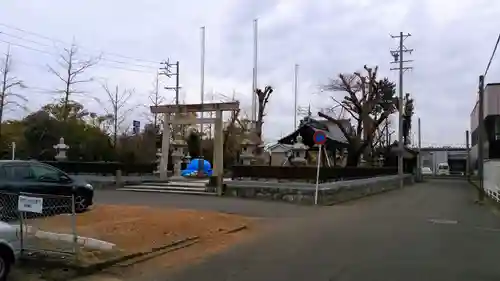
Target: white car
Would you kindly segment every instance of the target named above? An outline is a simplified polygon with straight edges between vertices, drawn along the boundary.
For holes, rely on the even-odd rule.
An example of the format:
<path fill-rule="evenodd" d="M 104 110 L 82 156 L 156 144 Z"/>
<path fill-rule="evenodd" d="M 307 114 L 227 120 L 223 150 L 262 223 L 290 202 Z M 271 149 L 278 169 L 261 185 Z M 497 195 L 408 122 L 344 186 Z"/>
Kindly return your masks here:
<path fill-rule="evenodd" d="M 10 269 L 17 259 L 21 251 L 21 245 L 20 236 L 17 228 L 9 224 L 4 222 L 0 222 L 0 281 L 6 281 L 9 274 Z"/>
<path fill-rule="evenodd" d="M 436 175 L 450 175 L 450 171 L 448 163 L 440 163 L 438 166 Z"/>
<path fill-rule="evenodd" d="M 422 172 L 421 170 L 422 175 L 433 175 L 433 174 L 432 170 L 428 167 L 422 167 Z"/>

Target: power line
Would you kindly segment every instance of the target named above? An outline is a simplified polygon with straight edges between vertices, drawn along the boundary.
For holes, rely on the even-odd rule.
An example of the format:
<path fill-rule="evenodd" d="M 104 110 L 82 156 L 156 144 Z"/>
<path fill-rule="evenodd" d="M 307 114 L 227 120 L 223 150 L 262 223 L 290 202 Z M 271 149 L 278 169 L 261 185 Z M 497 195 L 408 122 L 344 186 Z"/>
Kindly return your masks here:
<path fill-rule="evenodd" d="M 494 57 L 498 46 L 500 41 L 500 33 L 497 38 L 497 40 L 492 53 L 488 63 L 485 71 L 483 76 L 485 77 L 489 69 Z"/>
<path fill-rule="evenodd" d="M 120 64 L 129 65 L 131 66 L 145 68 L 156 69 L 156 67 L 154 66 L 140 64 L 130 63 L 122 61 L 110 59 L 105 57 L 99 56 L 100 60 L 107 61 Z M 55 46 L 51 46 L 34 40 L 30 40 L 19 36 L 14 35 L 1 31 L 0 30 L 0 35 L 4 35 L 7 36 L 20 40 L 28 42 L 45 47 L 54 48 L 55 48 Z"/>
<path fill-rule="evenodd" d="M 0 26 L 2 26 L 9 29 L 14 30 L 31 35 L 37 37 L 50 41 L 59 43 L 67 46 L 72 45 L 62 40 L 46 36 L 39 33 L 34 32 L 30 31 L 10 25 L 2 23 L 0 23 Z M 156 64 L 159 62 L 150 60 L 128 56 L 123 55 L 111 52 L 107 52 L 101 50 L 97 52 L 99 53 L 108 55 L 136 61 L 154 64 Z M 92 49 L 86 47 L 80 46 L 83 49 L 91 50 Z M 95 49 L 94 52 L 96 51 Z"/>
<path fill-rule="evenodd" d="M 26 49 L 37 52 L 47 54 L 54 56 L 57 56 L 57 54 L 53 53 L 43 50 L 38 49 L 24 45 L 8 41 L 2 40 L 0 38 L 0 42 L 10 45 L 23 48 Z"/>
<path fill-rule="evenodd" d="M 0 42 L 3 43 L 14 46 L 23 48 L 28 50 L 38 52 L 56 57 L 60 54 L 53 53 L 45 50 L 42 50 L 28 46 L 25 45 L 12 42 L 3 40 L 0 39 Z M 110 65 L 97 64 L 95 67 L 99 68 L 100 67 L 123 70 L 142 73 L 153 73 L 149 71 L 148 71 L 129 68 Z"/>

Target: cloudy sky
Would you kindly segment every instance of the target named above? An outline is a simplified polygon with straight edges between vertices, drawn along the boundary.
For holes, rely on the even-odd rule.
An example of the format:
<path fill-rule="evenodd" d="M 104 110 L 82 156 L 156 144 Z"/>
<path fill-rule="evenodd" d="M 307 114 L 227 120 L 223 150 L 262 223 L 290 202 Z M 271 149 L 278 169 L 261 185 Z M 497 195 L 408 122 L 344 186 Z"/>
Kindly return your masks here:
<path fill-rule="evenodd" d="M 416 114 L 422 120 L 423 145 L 456 145 L 464 143 L 464 132 L 469 126 L 469 115 L 476 99 L 477 77 L 484 71 L 499 31 L 500 0 L 221 0 L 204 1 L 200 0 L 169 1 L 151 0 L 134 1 L 130 0 L 81 0 L 77 1 L 3 0 L 0 4 L 0 53 L 4 53 L 9 43 L 13 57 L 13 73 L 24 81 L 29 88 L 21 91 L 29 98 L 27 106 L 32 110 L 58 97 L 49 90 L 60 87 L 56 77 L 47 71 L 47 65 L 57 66 L 57 54 L 74 40 L 79 47 L 79 59 L 102 56 L 101 61 L 84 75 L 95 78 L 95 82 L 79 86 L 88 94 L 74 96 L 95 111 L 102 111 L 102 105 L 92 100 L 90 95 L 105 99 L 105 94 L 97 81 L 106 81 L 110 86 L 119 85 L 121 89 L 135 89 L 135 93 L 128 105 L 135 108 L 128 121 L 135 119 L 143 120 L 149 93 L 152 90 L 159 62 L 166 59 L 181 61 L 181 95 L 185 102 L 200 102 L 200 26 L 206 26 L 206 64 L 205 87 L 206 99 L 218 100 L 235 95 L 245 109 L 249 109 L 252 78 L 253 19 L 259 18 L 259 86 L 272 85 L 276 90 L 270 102 L 265 127 L 266 140 L 274 140 L 293 129 L 293 80 L 294 64 L 299 64 L 299 106 L 310 105 L 315 109 L 332 105 L 325 93 L 318 93 L 320 86 L 339 73 L 361 70 L 364 64 L 379 66 L 380 74 L 396 80 L 398 74 L 389 70 L 391 58 L 389 51 L 397 46 L 397 41 L 389 36 L 401 31 L 413 34 L 405 41 L 406 47 L 416 49 L 411 56 L 413 69 L 405 74 L 405 91 L 413 94 L 416 100 Z M 500 82 L 500 57 L 492 65 L 485 82 Z M 172 86 L 175 80 L 161 77 L 160 86 Z M 174 96 L 173 91 L 161 90 L 162 95 L 170 101 Z M 19 116 L 26 114 L 22 110 L 12 109 L 9 116 Z"/>

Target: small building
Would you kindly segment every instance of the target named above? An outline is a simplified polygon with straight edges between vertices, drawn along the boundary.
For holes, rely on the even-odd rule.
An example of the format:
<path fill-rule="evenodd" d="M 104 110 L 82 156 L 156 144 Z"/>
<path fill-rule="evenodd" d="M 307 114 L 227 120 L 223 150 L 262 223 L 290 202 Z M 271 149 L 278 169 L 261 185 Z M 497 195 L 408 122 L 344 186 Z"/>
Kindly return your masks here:
<path fill-rule="evenodd" d="M 283 166 L 285 163 L 288 155 L 292 147 L 292 145 L 283 144 L 279 143 L 275 143 L 266 147 L 266 150 L 269 154 L 269 165 L 272 166 Z"/>
<path fill-rule="evenodd" d="M 484 89 L 484 119 L 480 121 L 483 122 L 485 131 L 484 144 L 484 159 L 500 159 L 500 83 L 488 83 Z M 478 155 L 479 133 L 479 126 L 480 122 L 479 117 L 479 101 L 476 102 L 470 116 L 470 143 L 471 147 L 470 156 L 470 165 L 473 170 L 478 169 Z"/>
<path fill-rule="evenodd" d="M 403 169 L 404 173 L 413 173 L 417 166 L 418 161 L 417 159 L 418 155 L 418 151 L 411 148 L 405 146 L 403 154 Z M 385 167 L 398 167 L 398 142 L 396 141 L 387 148 L 380 148 L 383 152 L 384 158 L 384 163 L 383 163 Z"/>
<path fill-rule="evenodd" d="M 451 147 L 424 147 L 426 148 L 421 148 L 420 152 L 422 164 L 422 167 L 429 167 L 435 174 L 439 164 L 442 163 L 447 163 L 450 168 L 450 173 L 455 174 L 460 174 L 466 172 L 467 159 L 467 148 Z"/>
<path fill-rule="evenodd" d="M 286 147 L 290 147 L 296 140 L 299 135 L 301 136 L 304 144 L 310 148 L 311 155 L 316 155 L 318 150 L 315 146 L 313 136 L 316 131 L 323 131 L 326 136 L 326 141 L 324 147 L 327 152 L 328 159 L 323 159 L 326 163 L 330 163 L 333 166 L 341 165 L 344 163 L 338 163 L 337 155 L 340 153 L 344 153 L 348 146 L 348 142 L 344 135 L 338 126 L 329 120 L 317 120 L 308 116 L 301 120 L 299 127 L 293 132 L 279 140 L 278 142 L 281 146 L 275 149 L 286 149 Z M 350 130 L 351 126 L 349 120 L 339 120 L 339 122 L 344 122 L 345 126 L 344 127 Z M 276 163 L 277 159 L 270 162 Z"/>

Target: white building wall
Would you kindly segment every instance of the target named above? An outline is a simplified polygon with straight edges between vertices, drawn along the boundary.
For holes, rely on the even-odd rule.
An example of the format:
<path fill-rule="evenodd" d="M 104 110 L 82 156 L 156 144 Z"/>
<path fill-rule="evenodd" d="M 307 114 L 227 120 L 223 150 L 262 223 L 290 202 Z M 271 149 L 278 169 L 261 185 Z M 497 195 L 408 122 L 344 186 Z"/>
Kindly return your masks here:
<path fill-rule="evenodd" d="M 485 118 L 490 115 L 500 115 L 500 83 L 494 83 L 486 85 L 484 95 L 484 116 Z M 472 141 L 472 132 L 478 128 L 479 122 L 478 118 L 479 116 L 479 111 L 478 100 L 476 103 L 470 115 L 470 125 L 471 143 Z M 471 164 L 475 163 L 478 157 L 478 153 L 477 144 L 473 146 L 471 145 Z M 488 144 L 489 143 L 485 142 L 484 154 L 487 158 L 488 148 Z"/>
<path fill-rule="evenodd" d="M 500 160 L 488 160 L 484 162 L 484 188 L 487 195 L 492 198 L 498 202 L 500 202 Z"/>

